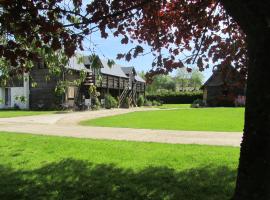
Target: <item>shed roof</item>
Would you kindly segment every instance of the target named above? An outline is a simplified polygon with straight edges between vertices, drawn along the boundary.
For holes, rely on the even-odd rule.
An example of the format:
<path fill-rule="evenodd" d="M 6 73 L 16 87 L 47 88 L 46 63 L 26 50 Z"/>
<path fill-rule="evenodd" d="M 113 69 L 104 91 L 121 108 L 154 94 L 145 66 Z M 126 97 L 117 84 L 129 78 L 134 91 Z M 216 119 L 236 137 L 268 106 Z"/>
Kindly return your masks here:
<path fill-rule="evenodd" d="M 122 69 L 123 66 L 116 64 L 115 64 L 111 66 L 108 65 L 108 60 L 104 60 L 100 59 L 101 63 L 102 63 L 101 72 L 103 74 L 104 74 L 120 77 L 124 78 L 128 78 L 125 74 Z"/>
<path fill-rule="evenodd" d="M 83 61 L 81 63 L 79 57 L 80 56 L 74 56 L 70 58 L 68 63 L 66 67 L 68 69 L 70 69 L 78 71 L 82 71 L 91 72 L 91 70 L 86 68 L 85 65 L 85 60 L 84 62 L 85 57 L 83 57 Z"/>
<path fill-rule="evenodd" d="M 121 65 L 117 64 L 115 64 L 111 66 L 108 65 L 108 60 L 104 59 L 99 59 L 102 66 L 101 66 L 100 70 L 101 74 L 103 74 L 120 77 L 124 78 L 128 78 L 129 77 L 125 74 L 129 74 L 132 73 L 132 69 L 136 74 L 135 68 L 133 67 L 125 67 Z M 91 63 L 89 57 L 90 56 L 82 56 L 82 62 L 79 62 L 79 59 L 80 55 L 76 56 L 71 57 L 68 64 L 66 68 L 75 70 L 79 71 L 84 70 L 88 72 L 91 72 L 91 69 L 86 68 L 87 65 L 91 65 Z M 138 81 L 143 82 L 143 81 L 146 82 L 140 77 L 138 77 Z"/>
<path fill-rule="evenodd" d="M 138 75 L 136 75 L 135 78 L 136 81 L 145 83 L 146 82 L 143 78 Z"/>
<path fill-rule="evenodd" d="M 135 68 L 131 66 L 132 67 L 122 67 L 123 72 L 126 74 L 132 74 L 134 71 L 134 74 L 137 74 Z"/>
<path fill-rule="evenodd" d="M 210 77 L 204 84 L 202 87 L 203 88 L 207 86 L 220 86 L 224 84 L 225 82 L 228 84 L 232 84 L 235 82 L 239 81 L 240 75 L 240 74 L 234 67 L 230 66 L 228 67 L 226 71 L 223 72 L 220 68 L 219 65 L 217 68 Z"/>
<path fill-rule="evenodd" d="M 145 83 L 146 82 L 143 78 L 138 75 L 135 69 L 135 67 L 130 66 L 132 67 L 122 67 L 122 71 L 123 70 L 125 74 L 132 74 L 134 71 L 135 77 L 135 79 L 136 81 Z"/>

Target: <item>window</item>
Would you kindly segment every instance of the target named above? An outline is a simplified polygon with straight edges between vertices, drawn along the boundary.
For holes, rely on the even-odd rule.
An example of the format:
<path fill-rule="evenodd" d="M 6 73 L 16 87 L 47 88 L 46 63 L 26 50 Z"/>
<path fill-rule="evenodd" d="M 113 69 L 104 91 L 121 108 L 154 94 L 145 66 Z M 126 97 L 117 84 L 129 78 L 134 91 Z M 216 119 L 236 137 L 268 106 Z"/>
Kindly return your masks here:
<path fill-rule="evenodd" d="M 69 100 L 73 100 L 75 97 L 75 87 L 68 87 L 67 93 L 67 97 Z"/>
<path fill-rule="evenodd" d="M 6 106 L 10 106 L 11 102 L 11 89 L 9 88 L 5 88 L 5 104 Z"/>

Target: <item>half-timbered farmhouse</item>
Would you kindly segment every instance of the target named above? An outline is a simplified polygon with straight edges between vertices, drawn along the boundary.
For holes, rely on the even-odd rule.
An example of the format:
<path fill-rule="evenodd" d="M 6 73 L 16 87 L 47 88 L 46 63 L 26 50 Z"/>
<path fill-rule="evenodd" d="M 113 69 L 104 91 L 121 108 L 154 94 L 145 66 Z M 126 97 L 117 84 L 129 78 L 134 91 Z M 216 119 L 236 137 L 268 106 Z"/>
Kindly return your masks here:
<path fill-rule="evenodd" d="M 0 87 L 0 99 L 3 99 L 0 103 L 0 108 L 6 108 L 19 107 L 25 109 L 49 109 L 63 107 L 78 108 L 78 109 L 90 107 L 91 103 L 91 96 L 89 92 L 89 87 L 92 85 L 96 86 L 97 90 L 100 93 L 99 100 L 104 103 L 105 95 L 109 94 L 118 99 L 119 105 L 120 107 L 126 98 L 136 107 L 136 102 L 139 95 L 144 95 L 145 91 L 145 81 L 140 77 L 137 74 L 134 67 L 126 67 L 116 64 L 109 66 L 107 61 L 99 59 L 100 67 L 98 68 L 92 68 L 89 57 L 83 57 L 83 61 L 79 61 L 78 57 L 72 57 L 69 61 L 68 65 L 57 75 L 51 75 L 48 68 L 44 64 L 44 62 L 38 62 L 27 75 L 26 73 L 23 78 L 17 81 L 6 84 Z M 57 89 L 56 89 L 61 83 L 65 84 L 64 93 L 60 95 L 56 93 Z M 26 101 L 21 102 L 19 97 L 25 96 Z M 76 81 L 81 79 L 81 77 L 85 77 L 84 78 L 79 85 Z M 130 69 L 132 69 L 132 74 L 130 74 Z"/>
<path fill-rule="evenodd" d="M 225 68 L 220 68 L 222 67 L 218 66 L 214 68 L 212 76 L 208 79 L 202 87 L 203 91 L 203 99 L 204 103 L 208 106 L 227 106 L 244 105 L 245 103 L 245 81 L 241 75 L 234 67 L 230 66 Z"/>

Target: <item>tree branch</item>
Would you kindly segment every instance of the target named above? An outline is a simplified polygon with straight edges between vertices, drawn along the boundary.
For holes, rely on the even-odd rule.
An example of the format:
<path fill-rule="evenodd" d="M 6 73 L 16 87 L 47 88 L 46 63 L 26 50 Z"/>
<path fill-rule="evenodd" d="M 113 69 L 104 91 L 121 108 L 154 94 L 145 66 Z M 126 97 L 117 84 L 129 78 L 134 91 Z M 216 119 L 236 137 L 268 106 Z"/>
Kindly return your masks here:
<path fill-rule="evenodd" d="M 207 30 L 207 29 L 209 22 L 211 16 L 215 10 L 219 2 L 216 2 L 216 3 L 209 13 L 208 19 L 207 19 L 205 27 L 203 31 L 203 33 L 199 47 L 198 51 L 193 60 L 193 63 L 191 64 L 194 64 L 200 52 L 201 48 L 206 36 Z"/>

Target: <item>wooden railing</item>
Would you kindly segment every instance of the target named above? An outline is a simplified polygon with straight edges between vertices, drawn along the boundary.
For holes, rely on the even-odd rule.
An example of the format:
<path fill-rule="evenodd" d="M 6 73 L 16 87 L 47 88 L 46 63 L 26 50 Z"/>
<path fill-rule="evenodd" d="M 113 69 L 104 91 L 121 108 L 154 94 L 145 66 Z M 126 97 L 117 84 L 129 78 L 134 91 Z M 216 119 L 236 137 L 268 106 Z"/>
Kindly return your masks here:
<path fill-rule="evenodd" d="M 123 103 L 128 94 L 129 90 L 129 86 L 126 86 L 122 93 L 121 94 L 119 98 L 119 106 L 120 108 Z"/>
<path fill-rule="evenodd" d="M 134 105 L 132 106 L 137 106 L 136 97 L 136 83 L 134 83 L 132 89 L 132 91 L 131 89 L 129 95 L 129 99 L 131 103 L 132 104 Z"/>

